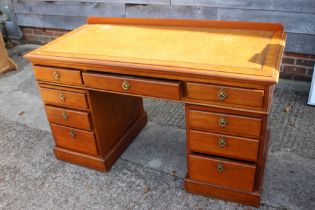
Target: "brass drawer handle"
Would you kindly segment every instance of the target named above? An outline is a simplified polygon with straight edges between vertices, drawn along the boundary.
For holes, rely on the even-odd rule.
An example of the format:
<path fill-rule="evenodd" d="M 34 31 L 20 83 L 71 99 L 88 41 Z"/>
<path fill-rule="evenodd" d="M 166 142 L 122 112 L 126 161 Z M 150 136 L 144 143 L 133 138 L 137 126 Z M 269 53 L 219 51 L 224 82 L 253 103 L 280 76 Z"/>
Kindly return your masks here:
<path fill-rule="evenodd" d="M 225 116 L 221 116 L 221 118 L 219 120 L 219 126 L 223 128 L 227 126 L 228 122 L 227 121 L 224 117 Z"/>
<path fill-rule="evenodd" d="M 59 98 L 64 104 L 66 97 L 63 93 L 62 93 L 59 94 Z"/>
<path fill-rule="evenodd" d="M 122 89 L 126 90 L 127 92 L 129 90 L 130 86 L 131 85 L 127 82 L 129 81 L 124 80 L 122 84 Z"/>
<path fill-rule="evenodd" d="M 74 130 L 72 130 L 69 132 L 69 136 L 72 138 L 75 138 L 76 135 Z"/>
<path fill-rule="evenodd" d="M 218 163 L 217 167 L 217 171 L 221 173 L 222 172 L 224 171 L 224 164 L 222 163 Z"/>
<path fill-rule="evenodd" d="M 69 115 L 65 110 L 62 114 L 62 118 L 65 120 L 68 120 L 69 116 Z"/>
<path fill-rule="evenodd" d="M 226 146 L 227 142 L 226 138 L 223 136 L 221 136 L 218 143 L 220 147 L 224 148 Z"/>
<path fill-rule="evenodd" d="M 54 80 L 59 81 L 61 76 L 60 73 L 56 72 L 58 71 L 53 71 L 53 75 L 52 73 Z"/>
<path fill-rule="evenodd" d="M 226 99 L 227 97 L 227 95 L 224 89 L 225 88 L 221 88 L 219 92 L 218 93 L 218 99 L 222 101 Z"/>

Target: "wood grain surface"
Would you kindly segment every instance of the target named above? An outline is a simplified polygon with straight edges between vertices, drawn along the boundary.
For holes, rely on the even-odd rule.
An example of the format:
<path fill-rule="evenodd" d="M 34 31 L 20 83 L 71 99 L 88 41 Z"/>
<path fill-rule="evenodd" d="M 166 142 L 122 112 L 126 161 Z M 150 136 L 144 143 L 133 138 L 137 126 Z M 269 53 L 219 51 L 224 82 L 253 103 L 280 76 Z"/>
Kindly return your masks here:
<path fill-rule="evenodd" d="M 61 83 L 73 85 L 81 85 L 82 83 L 81 75 L 80 71 L 76 70 L 66 69 L 47 67 L 44 67 L 34 66 L 33 69 L 36 79 L 42 81 L 47 81 L 57 83 Z"/>
<path fill-rule="evenodd" d="M 98 154 L 93 132 L 90 132 L 82 130 L 72 128 L 53 124 L 51 124 L 51 127 L 54 138 L 55 141 L 57 146 L 69 149 L 75 151 L 82 152 L 88 154 L 96 155 Z M 73 137 L 71 136 L 71 132 L 73 132 Z"/>
<path fill-rule="evenodd" d="M 188 132 L 189 138 L 189 146 L 191 151 L 204 153 L 233 158 L 252 161 L 257 161 L 257 158 L 259 146 L 259 141 L 256 139 L 250 139 L 224 135 L 222 134 L 217 134 L 192 130 L 191 130 Z M 224 142 L 220 144 L 220 140 Z"/>
<path fill-rule="evenodd" d="M 222 186 L 229 187 L 236 189 L 248 191 L 252 191 L 254 186 L 255 178 L 256 167 L 257 166 L 243 163 L 224 160 L 201 156 L 193 155 L 189 155 L 189 159 L 188 159 L 190 167 L 190 178 L 193 179 L 213 184 Z M 219 172 L 217 168 L 218 168 L 218 164 L 222 164 L 223 171 Z"/>
<path fill-rule="evenodd" d="M 214 132 L 218 132 L 226 134 L 249 137 L 259 137 L 261 133 L 262 119 L 242 116 L 233 115 L 222 113 L 218 113 L 206 112 L 194 110 L 189 110 L 189 127 L 192 129 Z M 219 125 L 219 122 L 222 118 L 227 121 L 226 126 L 223 127 Z"/>
<path fill-rule="evenodd" d="M 216 102 L 222 106 L 227 106 L 240 105 L 254 107 L 262 107 L 264 98 L 264 90 L 254 89 L 239 88 L 221 85 L 193 83 L 187 82 L 185 85 L 185 97 L 202 101 Z M 220 99 L 218 96 L 221 90 L 225 95 L 225 99 Z"/>
<path fill-rule="evenodd" d="M 88 104 L 87 103 L 85 94 L 72 92 L 67 91 L 59 90 L 44 88 L 40 88 L 40 92 L 43 100 L 45 103 L 59 105 L 64 106 L 62 105 L 71 106 L 77 108 L 88 108 Z"/>
<path fill-rule="evenodd" d="M 45 108 L 48 120 L 51 123 L 68 126 L 71 127 L 86 130 L 90 130 L 92 129 L 92 125 L 90 121 L 90 115 L 88 112 L 73 110 L 64 108 L 60 108 L 51 106 L 46 106 Z"/>
<path fill-rule="evenodd" d="M 136 95 L 145 96 L 155 97 L 167 99 L 179 100 L 181 95 L 180 81 L 169 81 L 157 80 L 145 78 L 139 78 L 123 76 L 116 75 L 112 75 L 89 73 L 83 73 L 84 85 L 88 87 L 100 89 L 110 91 Z M 126 89 L 122 88 L 124 82 L 128 86 Z"/>

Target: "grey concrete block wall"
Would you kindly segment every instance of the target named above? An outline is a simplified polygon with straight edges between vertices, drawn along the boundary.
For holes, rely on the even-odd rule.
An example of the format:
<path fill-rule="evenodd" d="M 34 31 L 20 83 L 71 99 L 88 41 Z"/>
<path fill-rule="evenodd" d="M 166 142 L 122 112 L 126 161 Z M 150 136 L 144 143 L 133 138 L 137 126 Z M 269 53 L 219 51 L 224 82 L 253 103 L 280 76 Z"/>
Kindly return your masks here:
<path fill-rule="evenodd" d="M 315 7 L 315 0 L 172 0 L 171 3 L 173 5 L 182 5 L 211 7 L 222 8 L 229 8 L 248 9 L 261 10 L 282 11 L 300 12 L 305 13 L 314 13 Z"/>
<path fill-rule="evenodd" d="M 309 54 L 315 54 L 315 0 L 241 0 L 243 1 L 235 0 L 53 0 L 49 1 L 41 0 L 12 0 L 19 26 L 46 28 L 74 29 L 80 25 L 84 24 L 87 16 L 131 17 L 162 18 L 206 19 L 223 20 L 233 20 L 267 22 L 280 22 L 285 25 L 285 29 L 288 34 L 288 41 L 285 51 Z"/>
<path fill-rule="evenodd" d="M 222 8 L 218 8 L 218 14 L 217 16 L 218 20 L 235 20 L 246 21 L 269 22 L 280 22 L 284 24 L 286 32 L 290 33 L 311 34 L 315 34 L 315 14 L 309 13 L 298 13 L 278 11 L 255 10 L 239 9 Z"/>
<path fill-rule="evenodd" d="M 216 19 L 217 17 L 217 8 L 203 7 L 182 6 L 158 5 L 126 5 L 126 17 L 133 17 L 156 18 L 173 18 L 196 19 Z"/>

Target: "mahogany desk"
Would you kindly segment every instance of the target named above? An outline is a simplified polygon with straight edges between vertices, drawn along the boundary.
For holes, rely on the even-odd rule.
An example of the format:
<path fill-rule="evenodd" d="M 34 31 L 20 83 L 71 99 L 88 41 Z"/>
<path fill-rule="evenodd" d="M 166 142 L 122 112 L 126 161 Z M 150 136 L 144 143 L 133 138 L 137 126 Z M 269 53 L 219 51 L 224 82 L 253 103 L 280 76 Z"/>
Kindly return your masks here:
<path fill-rule="evenodd" d="M 269 138 L 268 117 L 275 84 L 278 82 L 279 72 L 285 41 L 283 26 L 279 24 L 190 20 L 146 19 L 102 18 L 90 17 L 87 24 L 38 49 L 28 53 L 25 57 L 31 60 L 50 124 L 56 145 L 54 151 L 56 158 L 101 171 L 107 171 L 147 123 L 147 117 L 143 107 L 142 96 L 185 102 L 187 137 L 187 158 L 188 166 L 185 187 L 186 191 L 255 206 L 259 206 Z"/>

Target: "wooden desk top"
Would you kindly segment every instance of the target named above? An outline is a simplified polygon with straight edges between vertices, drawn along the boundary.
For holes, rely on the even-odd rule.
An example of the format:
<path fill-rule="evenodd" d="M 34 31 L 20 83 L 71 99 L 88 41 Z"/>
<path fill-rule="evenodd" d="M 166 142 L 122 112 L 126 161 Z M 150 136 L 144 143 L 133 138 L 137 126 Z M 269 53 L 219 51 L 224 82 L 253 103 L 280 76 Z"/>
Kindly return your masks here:
<path fill-rule="evenodd" d="M 285 35 L 281 24 L 210 21 L 144 19 L 102 18 L 90 18 L 89 23 L 26 55 L 34 64 L 49 60 L 55 62 L 74 63 L 83 65 L 90 65 L 81 68 L 94 69 L 91 65 L 106 66 L 125 66 L 133 69 L 123 73 L 129 74 L 131 70 L 134 75 L 134 69 L 148 69 L 146 76 L 169 73 L 194 77 L 195 75 L 204 76 L 216 76 L 241 79 L 262 81 L 270 83 L 276 83 L 279 75 L 280 59 L 284 49 Z"/>

